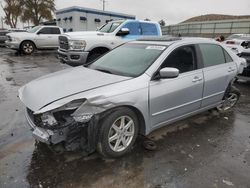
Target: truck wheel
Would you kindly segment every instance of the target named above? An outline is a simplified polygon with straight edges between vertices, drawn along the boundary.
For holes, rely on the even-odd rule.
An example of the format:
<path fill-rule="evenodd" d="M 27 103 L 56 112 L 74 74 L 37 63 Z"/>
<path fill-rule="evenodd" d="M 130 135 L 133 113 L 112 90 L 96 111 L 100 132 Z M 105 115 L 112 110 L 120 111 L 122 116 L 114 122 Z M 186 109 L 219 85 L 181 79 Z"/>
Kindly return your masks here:
<path fill-rule="evenodd" d="M 226 111 L 234 107 L 238 101 L 240 97 L 240 93 L 238 89 L 233 86 L 230 86 L 232 87 L 228 90 L 230 91 L 226 91 L 226 94 L 225 94 L 223 103 L 217 107 L 218 110 L 224 112 L 222 111 Z"/>
<path fill-rule="evenodd" d="M 136 139 L 138 132 L 138 120 L 134 112 L 131 110 L 127 108 L 120 108 L 115 111 L 104 118 L 104 120 L 99 131 L 99 138 L 98 142 L 97 147 L 98 152 L 104 156 L 109 157 L 119 157 L 130 151 Z"/>
<path fill-rule="evenodd" d="M 24 54 L 29 55 L 33 53 L 35 49 L 35 46 L 32 42 L 28 41 L 24 41 L 21 45 L 21 49 Z"/>

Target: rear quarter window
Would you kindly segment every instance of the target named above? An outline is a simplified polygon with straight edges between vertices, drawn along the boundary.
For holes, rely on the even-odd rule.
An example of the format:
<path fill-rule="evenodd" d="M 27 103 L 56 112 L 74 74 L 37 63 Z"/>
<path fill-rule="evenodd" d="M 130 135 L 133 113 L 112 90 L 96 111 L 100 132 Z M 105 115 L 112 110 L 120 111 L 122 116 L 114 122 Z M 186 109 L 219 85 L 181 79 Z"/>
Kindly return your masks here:
<path fill-rule="evenodd" d="M 204 66 L 204 67 L 208 67 L 218 65 L 223 64 L 227 61 L 225 61 L 224 50 L 219 45 L 213 44 L 199 44 L 199 45 L 201 52 L 203 60 Z"/>
<path fill-rule="evenodd" d="M 226 50 L 223 50 L 224 52 L 226 63 L 231 62 L 233 62 L 233 60 L 231 56 L 230 56 Z"/>
<path fill-rule="evenodd" d="M 151 23 L 141 23 L 142 35 L 158 35 L 158 31 L 156 25 Z"/>

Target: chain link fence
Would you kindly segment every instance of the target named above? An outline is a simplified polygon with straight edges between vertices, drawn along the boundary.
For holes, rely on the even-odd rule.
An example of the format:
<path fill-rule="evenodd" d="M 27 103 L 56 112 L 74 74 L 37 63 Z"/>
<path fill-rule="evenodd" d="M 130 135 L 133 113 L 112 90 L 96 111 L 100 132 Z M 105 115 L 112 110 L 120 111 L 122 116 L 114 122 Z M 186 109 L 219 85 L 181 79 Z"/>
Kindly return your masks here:
<path fill-rule="evenodd" d="M 229 35 L 237 33 L 244 33 L 249 34 L 250 32 L 250 19 L 242 19 L 238 20 L 226 20 L 214 21 L 198 22 L 182 23 L 175 25 L 171 25 L 162 27 L 162 31 L 163 35 L 173 35 L 177 36 L 179 35 L 183 36 L 204 37 L 209 37 L 214 38 L 214 37 L 222 35 L 226 37 Z"/>

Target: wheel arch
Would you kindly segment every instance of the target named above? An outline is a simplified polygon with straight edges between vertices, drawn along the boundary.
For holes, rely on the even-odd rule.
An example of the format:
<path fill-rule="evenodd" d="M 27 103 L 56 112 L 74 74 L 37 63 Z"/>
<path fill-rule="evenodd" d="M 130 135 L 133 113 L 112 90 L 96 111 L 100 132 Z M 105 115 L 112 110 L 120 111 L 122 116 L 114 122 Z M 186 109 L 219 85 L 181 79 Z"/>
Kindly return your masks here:
<path fill-rule="evenodd" d="M 103 46 L 98 46 L 100 47 L 95 47 L 91 49 L 90 48 L 89 54 L 93 54 L 95 52 L 101 52 L 105 53 L 111 50 L 110 49 L 110 48 Z"/>
<path fill-rule="evenodd" d="M 23 50 L 21 48 L 23 43 L 26 42 L 31 42 L 34 46 L 36 50 L 37 48 L 37 47 L 34 41 L 30 40 L 26 40 L 28 39 L 24 40 L 20 43 L 19 48 L 19 50 Z"/>
<path fill-rule="evenodd" d="M 139 127 L 138 126 L 139 130 L 138 133 L 142 135 L 145 135 L 146 133 L 146 125 L 144 117 L 141 111 L 137 108 L 133 106 L 129 105 L 121 105 L 123 106 L 118 106 L 105 111 L 102 113 L 101 114 L 101 119 L 110 114 L 114 111 L 120 108 L 127 108 L 133 111 L 138 119 Z"/>

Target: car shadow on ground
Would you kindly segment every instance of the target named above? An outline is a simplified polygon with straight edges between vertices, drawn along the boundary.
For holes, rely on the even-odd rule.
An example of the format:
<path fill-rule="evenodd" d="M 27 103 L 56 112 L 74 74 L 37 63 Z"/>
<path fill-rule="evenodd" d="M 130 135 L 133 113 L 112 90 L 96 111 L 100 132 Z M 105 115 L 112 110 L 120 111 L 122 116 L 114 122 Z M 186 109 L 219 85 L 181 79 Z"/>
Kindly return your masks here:
<path fill-rule="evenodd" d="M 54 154 L 45 144 L 36 144 L 28 170 L 27 179 L 31 187 L 37 187 L 41 185 L 44 187 L 106 187 L 155 187 L 167 186 L 174 183 L 186 175 L 187 171 L 193 171 L 199 166 L 201 167 L 208 164 L 228 149 L 223 143 L 228 139 L 227 137 L 232 134 L 235 119 L 235 115 L 232 111 L 225 114 L 215 114 L 208 112 L 158 130 L 150 134 L 150 139 L 154 140 L 158 147 L 155 151 L 148 151 L 142 147 L 144 139 L 143 137 L 139 137 L 132 152 L 121 158 L 115 159 L 107 159 L 103 158 L 96 153 L 93 154 L 88 157 L 81 157 L 81 153 L 65 153 L 61 155 Z"/>

